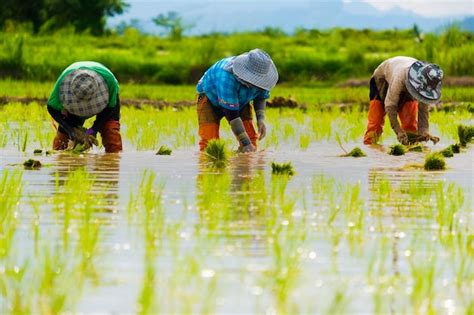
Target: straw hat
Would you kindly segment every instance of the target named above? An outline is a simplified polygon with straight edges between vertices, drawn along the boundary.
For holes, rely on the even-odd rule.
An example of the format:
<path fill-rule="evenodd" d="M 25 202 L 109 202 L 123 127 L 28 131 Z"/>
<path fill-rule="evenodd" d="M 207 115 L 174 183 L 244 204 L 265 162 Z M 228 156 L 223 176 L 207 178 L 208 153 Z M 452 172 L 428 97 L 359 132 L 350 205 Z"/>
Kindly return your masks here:
<path fill-rule="evenodd" d="M 420 102 L 430 104 L 437 104 L 441 96 L 441 91 L 443 72 L 437 65 L 418 61 L 413 63 L 409 69 L 407 79 L 405 83 L 408 92 L 416 99 Z"/>
<path fill-rule="evenodd" d="M 275 86 L 278 80 L 278 72 L 270 56 L 262 50 L 258 49 L 253 49 L 253 50 L 235 57 L 232 68 L 233 72 L 238 78 L 262 89 L 269 91 Z"/>
<path fill-rule="evenodd" d="M 91 117 L 103 111 L 107 107 L 109 100 L 109 95 L 108 88 L 103 78 L 95 71 L 84 69 L 78 69 L 68 74 L 61 83 L 60 88 L 60 100 L 67 111 L 75 115 L 82 117 Z"/>

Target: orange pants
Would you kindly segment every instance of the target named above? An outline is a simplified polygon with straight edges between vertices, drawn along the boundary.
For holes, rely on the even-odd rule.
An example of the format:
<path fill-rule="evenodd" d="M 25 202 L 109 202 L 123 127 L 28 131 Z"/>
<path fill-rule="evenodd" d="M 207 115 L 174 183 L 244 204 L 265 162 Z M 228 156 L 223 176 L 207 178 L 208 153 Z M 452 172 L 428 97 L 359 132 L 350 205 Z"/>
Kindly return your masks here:
<path fill-rule="evenodd" d="M 367 129 L 364 136 L 364 144 L 373 144 L 377 142 L 383 130 L 385 115 L 385 111 L 381 100 L 374 99 L 370 101 L 368 116 L 368 120 Z M 415 100 L 411 100 L 403 103 L 400 110 L 398 114 L 401 124 L 401 128 L 406 131 L 417 133 L 418 102 Z"/>
<path fill-rule="evenodd" d="M 213 107 L 208 99 L 205 95 L 198 95 L 197 110 L 199 126 L 199 136 L 200 138 L 199 145 L 201 152 L 206 148 L 207 144 L 210 140 L 219 138 L 219 132 L 220 122 L 224 115 L 223 113 Z M 252 120 L 252 108 L 249 103 L 241 112 L 240 115 L 244 125 L 244 127 L 253 145 L 257 146 L 258 135 Z"/>
<path fill-rule="evenodd" d="M 122 141 L 120 131 L 120 122 L 115 120 L 106 121 L 99 132 L 100 132 L 102 139 L 102 143 L 107 153 L 116 153 L 122 151 Z M 56 135 L 53 141 L 53 150 L 65 150 L 68 145 L 68 141 L 70 140 L 68 135 L 58 130 Z"/>

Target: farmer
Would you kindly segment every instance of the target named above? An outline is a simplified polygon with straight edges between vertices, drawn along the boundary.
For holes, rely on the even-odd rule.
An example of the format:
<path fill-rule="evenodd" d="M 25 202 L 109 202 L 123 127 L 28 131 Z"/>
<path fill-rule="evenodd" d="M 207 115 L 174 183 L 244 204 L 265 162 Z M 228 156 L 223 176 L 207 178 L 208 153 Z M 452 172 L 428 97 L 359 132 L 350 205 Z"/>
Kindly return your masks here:
<path fill-rule="evenodd" d="M 198 99 L 197 104 L 198 121 L 199 121 L 200 150 L 204 150 L 210 140 L 219 138 L 219 132 L 220 120 L 225 116 L 230 125 L 233 132 L 239 142 L 239 152 L 252 152 L 256 150 L 257 144 L 257 139 L 261 140 L 266 136 L 265 113 L 266 100 L 269 96 L 269 91 L 276 85 L 278 78 L 278 72 L 270 56 L 265 52 L 259 49 L 255 49 L 238 56 L 229 57 L 219 61 L 209 68 L 197 84 Z M 258 135 L 253 124 L 250 102 L 253 101 L 253 106 L 257 117 Z"/>
<path fill-rule="evenodd" d="M 100 132 L 105 152 L 114 153 L 122 150 L 122 142 L 120 132 L 120 115 L 119 84 L 112 72 L 102 64 L 91 61 L 80 61 L 72 64 L 64 70 L 56 82 L 47 104 L 48 112 L 59 125 L 53 144 L 53 150 L 65 150 L 68 146 L 68 141 L 72 140 L 76 143 L 83 144 L 86 149 L 98 144 L 95 138 L 97 133 Z M 91 128 L 86 130 L 82 127 L 86 119 L 96 115 L 96 118 Z"/>
<path fill-rule="evenodd" d="M 396 134 L 399 142 L 405 145 L 409 143 L 407 132 L 413 133 L 418 135 L 417 141 L 425 141 L 432 140 L 435 144 L 440 138 L 429 135 L 429 106 L 439 103 L 441 92 L 441 83 L 443 76 L 443 72 L 437 65 L 424 62 L 408 57 L 398 56 L 386 60 L 376 68 L 370 81 L 370 102 L 367 129 L 364 136 L 364 144 L 375 144 L 383 131 L 385 113 L 387 113 L 392 128 Z M 397 118 L 397 113 L 401 122 L 401 126 Z"/>

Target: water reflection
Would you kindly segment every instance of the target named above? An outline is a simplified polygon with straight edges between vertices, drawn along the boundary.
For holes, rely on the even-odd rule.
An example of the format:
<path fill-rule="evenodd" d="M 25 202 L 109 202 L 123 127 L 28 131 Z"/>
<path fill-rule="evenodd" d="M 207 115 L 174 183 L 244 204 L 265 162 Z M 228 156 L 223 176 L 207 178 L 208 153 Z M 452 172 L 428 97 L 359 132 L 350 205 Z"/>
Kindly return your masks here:
<path fill-rule="evenodd" d="M 51 181 L 56 187 L 53 194 L 62 194 L 61 188 L 65 183 L 69 175 L 75 171 L 80 170 L 84 170 L 89 176 L 84 180 L 90 181 L 92 185 L 90 193 L 95 194 L 100 192 L 100 198 L 101 210 L 108 211 L 115 211 L 118 205 L 119 196 L 120 164 L 121 158 L 120 154 L 83 154 L 79 155 L 64 153 L 59 153 L 54 156 L 53 165 L 56 166 L 52 168 L 50 173 Z"/>

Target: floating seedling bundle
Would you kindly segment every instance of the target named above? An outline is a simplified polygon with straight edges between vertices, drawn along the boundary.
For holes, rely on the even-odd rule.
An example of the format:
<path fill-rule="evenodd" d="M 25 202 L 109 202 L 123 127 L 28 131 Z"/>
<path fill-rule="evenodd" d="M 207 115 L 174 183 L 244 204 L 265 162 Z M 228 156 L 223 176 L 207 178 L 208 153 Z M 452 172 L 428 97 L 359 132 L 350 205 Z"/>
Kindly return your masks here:
<path fill-rule="evenodd" d="M 225 167 L 228 163 L 229 155 L 226 145 L 224 141 L 219 139 L 210 140 L 205 150 L 205 154 L 210 162 L 212 163 L 214 167 L 221 168 Z"/>

